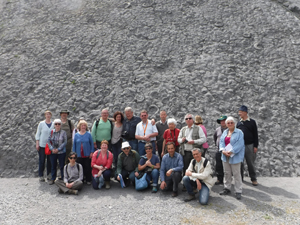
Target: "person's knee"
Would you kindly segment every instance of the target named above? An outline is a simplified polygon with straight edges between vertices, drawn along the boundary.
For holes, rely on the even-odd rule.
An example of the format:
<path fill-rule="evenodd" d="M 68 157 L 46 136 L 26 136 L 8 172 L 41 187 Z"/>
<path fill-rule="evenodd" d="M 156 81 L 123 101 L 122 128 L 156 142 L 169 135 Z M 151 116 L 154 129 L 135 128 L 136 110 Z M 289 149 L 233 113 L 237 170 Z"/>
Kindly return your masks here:
<path fill-rule="evenodd" d="M 183 183 L 188 183 L 190 179 L 189 178 L 188 176 L 184 176 L 183 179 Z"/>

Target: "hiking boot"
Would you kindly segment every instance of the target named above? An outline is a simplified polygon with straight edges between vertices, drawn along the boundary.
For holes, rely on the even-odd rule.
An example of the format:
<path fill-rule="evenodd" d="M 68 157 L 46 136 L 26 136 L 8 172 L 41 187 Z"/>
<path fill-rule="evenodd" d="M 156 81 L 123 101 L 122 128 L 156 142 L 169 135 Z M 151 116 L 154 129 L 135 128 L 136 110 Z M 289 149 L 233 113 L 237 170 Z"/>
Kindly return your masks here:
<path fill-rule="evenodd" d="M 188 202 L 192 200 L 196 199 L 195 195 L 191 195 L 189 194 L 187 198 L 184 199 L 185 202 Z"/>
<path fill-rule="evenodd" d="M 240 200 L 241 198 L 241 193 L 236 193 L 236 199 Z"/>
<path fill-rule="evenodd" d="M 45 181 L 44 177 L 39 177 L 39 181 L 41 182 L 45 182 Z"/>
<path fill-rule="evenodd" d="M 78 190 L 72 190 L 72 189 L 67 192 L 70 194 L 78 195 Z"/>
<path fill-rule="evenodd" d="M 157 193 L 158 190 L 156 186 L 153 186 L 151 193 L 152 192 L 153 193 Z"/>
<path fill-rule="evenodd" d="M 59 193 L 61 194 L 64 193 L 59 187 L 58 192 Z"/>
<path fill-rule="evenodd" d="M 106 189 L 110 189 L 111 188 L 110 183 L 110 181 L 105 181 L 105 187 Z"/>
<path fill-rule="evenodd" d="M 258 186 L 258 182 L 255 180 L 256 181 L 252 181 L 252 185 L 254 186 Z"/>
<path fill-rule="evenodd" d="M 223 195 L 227 195 L 231 193 L 231 191 L 225 188 L 226 189 L 224 189 L 218 194 Z"/>
<path fill-rule="evenodd" d="M 48 183 L 49 185 L 53 185 L 54 183 L 54 181 L 53 180 L 49 180 Z"/>
<path fill-rule="evenodd" d="M 173 192 L 172 195 L 172 197 L 177 197 L 178 196 L 178 192 Z"/>
<path fill-rule="evenodd" d="M 91 185 L 91 182 L 86 182 L 87 185 Z"/>

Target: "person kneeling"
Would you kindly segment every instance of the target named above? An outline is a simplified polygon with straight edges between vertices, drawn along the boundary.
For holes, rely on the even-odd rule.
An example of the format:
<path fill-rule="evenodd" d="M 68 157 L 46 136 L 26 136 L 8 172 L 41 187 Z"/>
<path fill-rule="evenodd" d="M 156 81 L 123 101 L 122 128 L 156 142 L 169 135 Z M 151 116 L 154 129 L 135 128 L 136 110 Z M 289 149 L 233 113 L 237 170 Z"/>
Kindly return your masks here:
<path fill-rule="evenodd" d="M 153 147 L 151 142 L 149 142 L 145 144 L 145 147 L 146 155 L 142 156 L 141 157 L 138 167 L 138 170 L 142 173 L 147 173 L 146 179 L 148 183 L 148 186 L 151 182 L 152 179 L 152 193 L 156 193 L 158 190 L 157 188 L 159 175 L 159 171 L 160 165 L 158 156 L 153 154 L 152 151 Z"/>
<path fill-rule="evenodd" d="M 66 193 L 78 195 L 78 190 L 81 190 L 83 186 L 83 181 L 82 183 L 83 177 L 83 169 L 81 165 L 82 164 L 76 163 L 77 155 L 74 151 L 69 154 L 68 160 L 71 162 L 64 166 L 64 180 L 56 180 L 55 183 L 59 188 L 58 191 L 60 193 Z"/>
<path fill-rule="evenodd" d="M 138 171 L 138 164 L 140 160 L 140 156 L 139 155 L 135 150 L 131 149 L 131 147 L 127 141 L 122 143 L 122 151 L 124 151 L 120 153 L 118 157 L 117 170 L 116 169 L 115 179 L 116 179 L 120 182 L 122 187 L 128 187 L 130 184 L 130 180 L 134 185 L 135 181 L 135 177 L 139 176 Z M 121 182 L 122 179 L 124 183 Z"/>
<path fill-rule="evenodd" d="M 173 142 L 168 142 L 167 145 L 167 149 L 168 153 L 163 156 L 161 166 L 160 173 L 161 183 L 160 188 L 163 190 L 173 190 L 172 197 L 174 197 L 178 196 L 178 185 L 180 182 L 182 178 L 183 163 L 183 159 L 181 155 L 179 153 L 175 152 L 175 143 Z"/>
<path fill-rule="evenodd" d="M 195 194 L 196 194 L 193 190 L 193 188 L 196 188 L 199 192 L 199 200 L 200 204 L 205 205 L 207 205 L 209 197 L 209 192 L 214 183 L 211 175 L 212 173 L 211 165 L 209 161 L 201 156 L 202 155 L 202 151 L 200 149 L 196 148 L 192 150 L 192 152 L 194 159 L 192 160 L 191 161 L 183 179 L 183 183 L 187 190 L 189 196 L 185 199 L 186 202 L 191 200 L 196 199 Z"/>

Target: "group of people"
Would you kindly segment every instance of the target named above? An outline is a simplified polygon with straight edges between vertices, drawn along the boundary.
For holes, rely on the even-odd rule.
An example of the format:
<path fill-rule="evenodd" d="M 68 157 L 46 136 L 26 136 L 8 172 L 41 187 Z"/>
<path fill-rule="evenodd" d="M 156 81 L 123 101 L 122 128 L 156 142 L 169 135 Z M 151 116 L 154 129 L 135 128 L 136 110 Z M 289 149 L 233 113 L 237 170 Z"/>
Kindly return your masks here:
<path fill-rule="evenodd" d="M 48 109 L 45 113 L 45 120 L 39 123 L 36 135 L 36 146 L 39 156 L 39 181 L 45 181 L 44 176 L 45 162 L 47 158 L 47 178 L 50 185 L 55 183 L 59 188 L 60 193 L 78 194 L 78 190 L 82 188 L 84 182 L 95 189 L 110 188 L 110 181 L 113 176 L 124 187 L 132 185 L 145 174 L 148 186 L 152 186 L 152 193 L 156 193 L 159 188 L 164 191 L 171 190 L 173 198 L 178 195 L 178 185 L 182 180 L 183 186 L 183 191 L 187 191 L 188 195 L 185 201 L 190 201 L 196 198 L 195 195 L 199 192 L 199 204 L 207 204 L 210 190 L 214 184 L 219 185 L 224 183 L 224 188 L 220 195 L 227 195 L 231 193 L 232 176 L 234 177 L 236 198 L 241 200 L 243 173 L 243 162 L 245 157 L 247 163 L 250 177 L 253 185 L 258 185 L 255 170 L 254 163 L 258 145 L 258 138 L 256 122 L 248 117 L 248 109 L 244 105 L 239 108 L 240 121 L 237 123 L 233 117 L 222 116 L 216 120 L 221 126 L 217 128 L 214 134 L 214 141 L 218 148 L 216 155 L 216 167 L 217 181 L 214 182 L 211 164 L 205 157 L 209 148 L 207 141 L 207 132 L 201 117 L 190 114 L 185 115 L 186 126 L 181 129 L 176 128 L 177 123 L 174 118 L 167 119 L 167 114 L 164 110 L 160 112 L 161 121 L 149 120 L 147 110 L 142 110 L 139 117 L 134 115 L 131 107 L 125 107 L 125 115 L 119 111 L 114 113 L 113 118 L 109 118 L 108 109 L 102 109 L 100 118 L 94 121 L 90 133 L 87 122 L 81 117 L 75 129 L 73 122 L 67 119 L 69 113 L 66 109 L 60 112 L 61 118 L 51 122 L 52 113 Z M 51 151 L 51 155 L 45 155 L 46 143 Z M 60 167 L 60 176 L 57 180 L 57 159 Z"/>

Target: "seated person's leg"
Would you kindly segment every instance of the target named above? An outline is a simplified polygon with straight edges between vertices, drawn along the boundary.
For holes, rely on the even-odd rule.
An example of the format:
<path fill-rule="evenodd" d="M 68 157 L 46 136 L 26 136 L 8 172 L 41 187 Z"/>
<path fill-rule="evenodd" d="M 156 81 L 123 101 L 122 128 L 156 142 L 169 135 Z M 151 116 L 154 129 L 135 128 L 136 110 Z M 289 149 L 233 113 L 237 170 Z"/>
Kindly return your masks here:
<path fill-rule="evenodd" d="M 92 185 L 93 189 L 97 189 L 96 190 L 100 188 L 98 188 L 99 184 L 99 179 L 97 176 L 96 179 L 93 175 L 92 177 Z"/>
<path fill-rule="evenodd" d="M 153 169 L 153 171 L 151 173 L 152 180 L 153 182 L 153 186 L 157 186 L 158 185 L 159 171 L 157 169 Z"/>
<path fill-rule="evenodd" d="M 81 190 L 83 186 L 83 182 L 81 181 L 75 181 L 72 187 L 73 190 Z"/>
<path fill-rule="evenodd" d="M 112 170 L 108 169 L 106 170 L 102 173 L 103 175 L 104 180 L 106 181 L 110 181 L 111 171 Z"/>
<path fill-rule="evenodd" d="M 199 192 L 199 201 L 201 205 L 207 205 L 209 198 L 209 189 L 206 185 L 205 183 L 201 183 L 201 190 Z"/>
<path fill-rule="evenodd" d="M 173 190 L 174 192 L 178 192 L 178 186 L 182 178 L 182 172 L 177 171 L 175 172 L 171 175 L 171 177 L 173 185 Z"/>
<path fill-rule="evenodd" d="M 197 187 L 197 185 L 195 181 L 191 180 L 188 176 L 184 176 L 183 179 L 183 183 L 186 188 L 188 192 L 188 194 L 192 195 L 196 195 L 195 194 L 193 191 L 193 187 Z"/>

